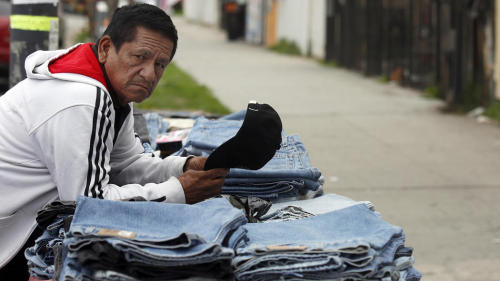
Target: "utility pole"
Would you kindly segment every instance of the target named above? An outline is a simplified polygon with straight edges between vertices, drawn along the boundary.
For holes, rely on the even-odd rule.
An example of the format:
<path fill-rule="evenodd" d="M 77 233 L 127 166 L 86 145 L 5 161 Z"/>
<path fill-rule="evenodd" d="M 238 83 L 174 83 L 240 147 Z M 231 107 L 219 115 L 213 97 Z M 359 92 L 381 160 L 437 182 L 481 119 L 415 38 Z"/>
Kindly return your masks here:
<path fill-rule="evenodd" d="M 27 56 L 37 50 L 54 50 L 59 48 L 59 28 L 58 5 L 58 0 L 12 0 L 12 6 L 10 20 L 10 56 L 9 79 L 9 87 L 12 87 L 22 80 L 26 77 L 24 63 Z"/>

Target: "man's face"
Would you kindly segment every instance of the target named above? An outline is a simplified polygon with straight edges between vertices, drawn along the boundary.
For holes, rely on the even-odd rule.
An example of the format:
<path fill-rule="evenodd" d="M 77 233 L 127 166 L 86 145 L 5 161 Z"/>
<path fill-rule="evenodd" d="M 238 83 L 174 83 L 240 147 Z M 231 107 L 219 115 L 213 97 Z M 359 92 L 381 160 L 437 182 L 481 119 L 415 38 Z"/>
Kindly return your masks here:
<path fill-rule="evenodd" d="M 122 44 L 119 51 L 117 52 L 109 36 L 105 36 L 100 40 L 98 49 L 99 61 L 104 64 L 110 82 L 117 95 L 120 105 L 124 105 L 130 102 L 141 102 L 150 96 L 162 76 L 164 70 L 170 61 L 173 48 L 173 42 L 159 33 L 153 31 L 142 27 L 137 27 L 135 39 L 130 42 L 126 42 Z"/>

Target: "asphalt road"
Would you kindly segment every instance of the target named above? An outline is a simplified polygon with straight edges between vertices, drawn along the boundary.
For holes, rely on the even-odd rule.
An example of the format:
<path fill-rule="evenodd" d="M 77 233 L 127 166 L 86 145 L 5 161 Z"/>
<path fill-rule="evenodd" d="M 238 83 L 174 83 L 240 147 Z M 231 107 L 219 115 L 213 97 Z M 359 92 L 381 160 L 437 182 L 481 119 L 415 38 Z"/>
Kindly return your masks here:
<path fill-rule="evenodd" d="M 389 84 L 384 84 L 349 71 L 324 66 L 311 59 L 285 56 L 242 42 L 227 42 L 224 33 L 214 28 L 191 24 L 180 18 L 174 18 L 179 31 L 179 45 L 175 60 L 177 64 L 212 89 L 218 98 L 233 111 L 244 109 L 249 100 L 270 103 L 281 115 L 285 131 L 289 134 L 299 134 L 306 146 L 313 165 L 321 170 L 326 179 L 325 192 L 343 194 L 354 199 L 372 201 L 385 220 L 403 228 L 407 237 L 406 244 L 415 248 L 415 267 L 423 273 L 423 280 L 447 281 L 452 280 L 464 281 L 469 280 L 498 281 L 500 276 L 500 126 L 493 124 L 479 124 L 473 119 L 462 116 L 443 114 L 437 109 L 442 105 L 441 101 L 424 99 L 416 91 Z"/>

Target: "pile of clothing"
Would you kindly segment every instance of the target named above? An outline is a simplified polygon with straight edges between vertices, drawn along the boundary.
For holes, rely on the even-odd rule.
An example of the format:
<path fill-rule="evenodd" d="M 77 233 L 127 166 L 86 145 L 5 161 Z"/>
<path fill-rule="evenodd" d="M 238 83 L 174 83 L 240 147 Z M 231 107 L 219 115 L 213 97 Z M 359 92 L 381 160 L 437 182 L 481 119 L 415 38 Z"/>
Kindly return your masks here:
<path fill-rule="evenodd" d="M 46 226 L 44 234 L 37 239 L 35 245 L 25 251 L 31 275 L 40 279 L 67 280 L 119 280 L 123 281 L 188 279 L 195 280 L 269 280 L 417 281 L 422 277 L 413 267 L 413 248 L 405 246 L 405 235 L 401 228 L 385 222 L 370 201 L 357 201 L 335 194 L 327 194 L 313 199 L 276 203 L 271 206 L 259 198 L 227 196 L 207 200 L 194 205 L 148 202 L 120 202 L 80 197 L 75 211 L 74 203 L 54 202 L 40 211 L 38 219 L 40 226 Z M 247 223 L 244 213 L 250 213 L 254 223 Z"/>
<path fill-rule="evenodd" d="M 222 279 L 232 279 L 231 261 L 234 256 L 234 243 L 246 235 L 240 227 L 246 220 L 242 212 L 234 208 L 225 198 L 214 198 L 193 205 L 151 202 L 121 202 L 80 197 L 77 203 L 77 207 L 70 227 L 63 242 L 62 260 L 63 264 L 59 280 L 174 280 L 192 277 Z"/>
<path fill-rule="evenodd" d="M 61 257 L 63 244 L 63 240 L 68 232 L 76 206 L 75 202 L 53 201 L 37 212 L 37 221 L 38 227 L 43 231 L 42 235 L 37 238 L 34 245 L 26 249 L 24 253 L 27 260 L 30 275 L 41 280 L 47 280 L 52 279 L 54 275 L 58 275 L 57 270 L 60 270 L 62 264 Z"/>
<path fill-rule="evenodd" d="M 222 188 L 222 194 L 245 196 L 254 196 L 275 202 L 284 201 L 300 198 L 310 198 L 322 193 L 323 178 L 320 171 L 316 168 L 312 167 L 305 147 L 298 135 L 287 135 L 282 131 L 282 143 L 272 159 L 262 168 L 258 170 L 236 169 L 231 169 Z M 211 120 L 201 117 L 197 119 L 183 147 L 175 154 L 181 156 L 193 155 L 202 156 L 208 156 L 218 147 L 236 134 L 242 125 L 246 111 L 242 111 L 216 120 Z"/>
<path fill-rule="evenodd" d="M 404 245 L 405 236 L 402 229 L 383 221 L 378 213 L 373 211 L 373 205 L 369 202 L 357 202 L 339 195 L 329 194 L 314 199 L 283 203 L 271 210 L 268 215 L 263 217 L 265 223 L 255 223 L 242 226 L 246 233 L 244 238 L 236 242 L 236 256 L 233 260 L 234 273 L 237 280 L 351 280 L 418 281 L 421 277 L 420 273 L 413 268 L 413 249 Z"/>
<path fill-rule="evenodd" d="M 287 135 L 282 131 L 280 148 L 263 168 L 256 170 L 232 168 L 222 188 L 223 197 L 210 199 L 193 205 L 149 202 L 120 202 L 80 197 L 77 202 L 53 202 L 40 211 L 37 220 L 44 232 L 26 252 L 31 275 L 40 279 L 67 280 L 118 280 L 125 281 L 148 280 L 270 280 L 419 281 L 422 275 L 413 268 L 413 248 L 405 246 L 405 236 L 403 230 L 384 221 L 369 201 L 357 201 L 335 194 L 322 195 L 323 178 L 318 169 L 312 167 L 303 143 L 297 135 Z M 191 155 L 208 156 L 220 146 L 239 132 L 247 111 L 242 111 L 216 120 L 197 117 L 192 128 L 184 121 L 181 130 L 190 130 L 190 134 L 182 140 L 182 148 L 174 154 L 184 156 Z M 149 130 L 141 135 L 166 131 L 165 118 L 152 113 L 143 119 Z M 149 139 L 160 139 L 149 135 Z M 142 201 L 138 198 L 131 201 Z"/>

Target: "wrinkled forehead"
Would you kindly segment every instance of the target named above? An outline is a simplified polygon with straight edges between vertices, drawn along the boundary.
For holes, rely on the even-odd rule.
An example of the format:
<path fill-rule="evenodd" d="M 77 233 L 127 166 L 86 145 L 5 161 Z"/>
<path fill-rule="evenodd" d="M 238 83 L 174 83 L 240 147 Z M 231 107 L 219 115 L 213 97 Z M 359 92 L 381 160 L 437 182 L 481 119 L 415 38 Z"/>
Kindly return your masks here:
<path fill-rule="evenodd" d="M 165 56 L 169 59 L 174 48 L 174 44 L 172 40 L 159 32 L 139 26 L 136 27 L 134 39 L 130 42 L 128 42 L 132 48 L 146 52 L 149 52 L 161 56 Z"/>

